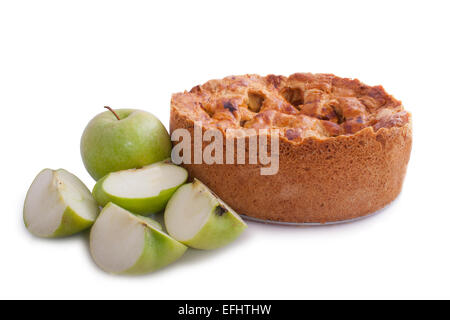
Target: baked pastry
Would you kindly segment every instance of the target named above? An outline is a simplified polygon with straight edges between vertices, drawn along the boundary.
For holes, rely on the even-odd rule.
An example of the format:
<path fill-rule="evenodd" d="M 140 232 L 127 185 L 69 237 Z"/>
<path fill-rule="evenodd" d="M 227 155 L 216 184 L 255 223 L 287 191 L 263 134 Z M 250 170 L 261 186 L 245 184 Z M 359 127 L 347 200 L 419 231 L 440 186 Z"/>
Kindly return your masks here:
<path fill-rule="evenodd" d="M 221 198 L 239 213 L 250 217 L 281 222 L 314 223 L 334 222 L 356 218 L 375 212 L 394 200 L 400 192 L 409 160 L 412 142 L 411 116 L 403 107 L 401 103 L 390 95 L 380 86 L 368 86 L 355 79 L 342 78 L 329 74 L 296 73 L 288 77 L 272 75 L 264 77 L 256 75 L 231 76 L 220 80 L 212 80 L 187 92 L 173 94 L 171 102 L 170 132 L 180 128 L 187 129 L 193 136 L 194 122 L 201 122 L 203 131 L 209 129 L 220 130 L 226 139 L 249 139 L 245 132 L 255 132 L 250 129 L 269 129 L 269 137 L 276 128 L 280 131 L 279 148 L 279 169 L 276 175 L 261 175 L 259 170 L 264 164 L 206 164 L 183 164 L 192 177 L 198 178 L 208 186 Z M 241 130 L 245 134 L 241 137 L 225 133 L 229 128 Z M 250 150 L 246 146 L 246 160 Z"/>

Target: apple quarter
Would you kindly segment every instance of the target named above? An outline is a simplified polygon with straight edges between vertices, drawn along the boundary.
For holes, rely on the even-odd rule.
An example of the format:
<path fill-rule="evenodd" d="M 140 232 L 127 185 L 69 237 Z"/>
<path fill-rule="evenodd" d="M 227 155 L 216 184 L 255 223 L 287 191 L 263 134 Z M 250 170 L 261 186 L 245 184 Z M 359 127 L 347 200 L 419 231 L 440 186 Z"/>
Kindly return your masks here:
<path fill-rule="evenodd" d="M 135 215 L 124 209 L 110 202 L 102 211 L 91 230 L 90 241 L 90 248 L 93 259 L 100 268 L 109 273 L 118 274 L 140 274 L 152 272 L 174 262 L 183 255 L 187 247 L 160 230 L 150 218 Z"/>
<path fill-rule="evenodd" d="M 206 250 L 219 248 L 235 240 L 247 227 L 245 223 L 236 212 L 213 194 L 203 183 L 194 178 L 194 182 L 186 184 L 179 188 L 172 197 L 167 205 L 164 216 L 165 223 L 168 233 L 177 240 L 193 248 Z"/>
<path fill-rule="evenodd" d="M 26 227 L 33 234 L 40 237 L 62 237 L 74 234 L 90 227 L 94 222 L 99 212 L 99 208 L 88 188 L 75 176 L 69 172 L 63 169 L 56 170 L 44 169 L 37 176 L 33 182 L 27 194 L 25 201 L 23 214 Z"/>
<path fill-rule="evenodd" d="M 137 169 L 133 169 L 110 173 L 98 181 L 94 188 L 93 193 L 94 197 L 101 206 L 104 206 L 110 202 L 114 203 L 136 214 L 146 215 L 162 211 L 170 198 L 177 189 L 179 187 L 186 182 L 188 175 L 186 170 L 169 162 L 163 161 Z"/>

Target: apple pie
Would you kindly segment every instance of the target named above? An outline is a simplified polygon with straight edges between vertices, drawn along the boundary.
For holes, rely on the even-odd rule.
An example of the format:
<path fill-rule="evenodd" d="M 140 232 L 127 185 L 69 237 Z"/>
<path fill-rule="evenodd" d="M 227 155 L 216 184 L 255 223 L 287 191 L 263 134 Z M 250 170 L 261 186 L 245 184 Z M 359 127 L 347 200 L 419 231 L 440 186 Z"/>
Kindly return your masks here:
<path fill-rule="evenodd" d="M 225 140 L 249 139 L 250 135 L 267 128 L 269 137 L 275 128 L 279 134 L 279 149 L 275 150 L 279 156 L 279 168 L 277 173 L 272 175 L 261 175 L 260 170 L 266 164 L 249 162 L 228 164 L 184 163 L 191 176 L 203 182 L 238 213 L 255 218 L 277 222 L 314 223 L 336 222 L 365 216 L 382 208 L 395 199 L 401 190 L 409 159 L 412 143 L 411 115 L 403 107 L 401 102 L 390 95 L 380 86 L 368 86 L 356 79 L 342 78 L 329 74 L 295 73 L 288 77 L 274 75 L 262 76 L 254 75 L 230 76 L 220 80 L 211 80 L 188 91 L 174 94 L 171 101 L 170 131 L 181 128 L 189 131 L 193 137 L 195 123 L 200 123 L 203 131 L 210 129 L 222 131 Z M 227 134 L 228 129 L 239 129 L 242 135 Z M 249 150 L 247 145 L 245 151 L 247 160 Z M 202 142 L 203 149 L 208 143 Z"/>

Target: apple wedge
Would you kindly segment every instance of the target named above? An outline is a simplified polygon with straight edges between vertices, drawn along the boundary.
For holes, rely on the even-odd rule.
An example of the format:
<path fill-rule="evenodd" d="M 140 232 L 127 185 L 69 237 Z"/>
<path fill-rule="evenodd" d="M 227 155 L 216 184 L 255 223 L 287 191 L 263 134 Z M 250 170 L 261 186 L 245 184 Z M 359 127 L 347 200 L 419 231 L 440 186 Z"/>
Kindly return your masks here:
<path fill-rule="evenodd" d="M 94 197 L 101 206 L 105 206 L 107 203 L 112 202 L 136 214 L 145 215 L 162 211 L 170 198 L 177 189 L 179 187 L 186 182 L 188 175 L 187 171 L 183 168 L 166 161 L 163 161 L 138 169 L 127 170 L 111 173 L 98 181 L 94 188 L 93 193 Z"/>
<path fill-rule="evenodd" d="M 44 169 L 37 176 L 33 182 L 26 196 L 24 207 L 24 221 L 27 228 L 32 234 L 41 237 L 62 237 L 74 234 L 90 227 L 94 222 L 99 212 L 99 208 L 88 188 L 74 175 L 63 169 L 56 170 Z"/>
<path fill-rule="evenodd" d="M 165 223 L 168 233 L 174 238 L 182 243 L 194 248 L 207 250 L 221 247 L 236 239 L 247 227 L 245 223 L 238 214 L 217 197 L 202 183 L 198 180 L 194 179 L 193 183 L 186 184 L 179 188 L 168 202 L 164 216 Z"/>
<path fill-rule="evenodd" d="M 183 255 L 187 247 L 175 240 L 155 226 L 156 222 L 146 217 L 137 216 L 122 208 L 112 203 L 105 206 L 91 230 L 90 241 L 90 248 L 93 259 L 100 268 L 109 273 L 118 274 L 141 274 L 151 272 L 161 268 L 175 261 Z"/>

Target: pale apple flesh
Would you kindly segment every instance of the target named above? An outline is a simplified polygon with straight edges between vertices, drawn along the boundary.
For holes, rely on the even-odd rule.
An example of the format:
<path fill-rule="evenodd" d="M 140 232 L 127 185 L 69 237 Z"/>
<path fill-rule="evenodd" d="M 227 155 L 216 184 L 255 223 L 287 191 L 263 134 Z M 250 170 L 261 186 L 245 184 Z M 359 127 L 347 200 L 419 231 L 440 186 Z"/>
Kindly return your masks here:
<path fill-rule="evenodd" d="M 237 213 L 218 198 L 202 183 L 197 179 L 192 183 L 186 184 L 179 188 L 167 205 L 164 216 L 165 223 L 168 233 L 177 240 L 191 247 L 205 250 L 218 248 L 226 245 L 236 239 L 247 227 L 247 226 Z"/>
<path fill-rule="evenodd" d="M 180 243 L 154 226 L 156 222 L 152 222 L 149 218 L 137 216 L 122 208 L 110 202 L 102 211 L 91 230 L 90 243 L 91 253 L 94 260 L 99 267 L 108 273 L 119 274 L 140 274 L 152 272 L 172 263 L 181 257 L 187 249 L 184 245 Z"/>
<path fill-rule="evenodd" d="M 163 230 L 163 229 L 160 223 L 155 220 L 148 217 L 143 216 L 139 215 L 135 216 L 139 219 L 140 219 L 146 223 L 154 228 L 159 230 Z"/>
<path fill-rule="evenodd" d="M 24 221 L 27 228 L 32 234 L 42 237 L 59 237 L 68 236 L 88 228 L 93 224 L 99 212 L 98 206 L 88 188 L 74 175 L 63 169 L 56 170 L 46 169 L 39 173 L 33 182 L 27 194 L 24 206 Z"/>
<path fill-rule="evenodd" d="M 112 202 L 136 214 L 146 215 L 162 211 L 171 197 L 178 187 L 185 183 L 188 177 L 187 171 L 183 168 L 170 163 L 166 161 L 162 161 L 139 169 L 132 169 L 111 173 L 98 181 L 94 188 L 93 193 L 94 197 L 101 206 L 105 206 L 107 203 Z"/>

